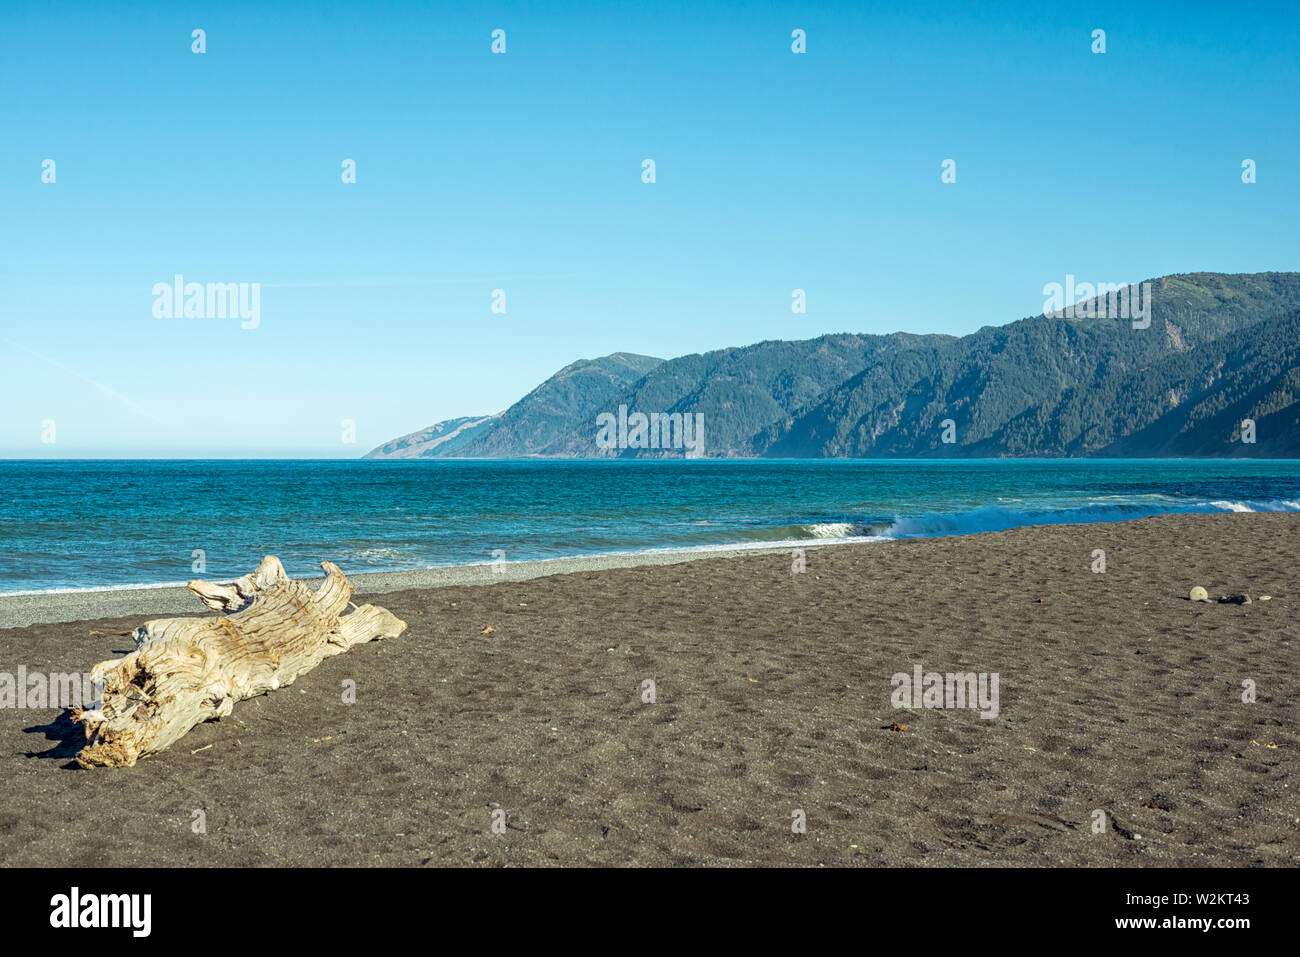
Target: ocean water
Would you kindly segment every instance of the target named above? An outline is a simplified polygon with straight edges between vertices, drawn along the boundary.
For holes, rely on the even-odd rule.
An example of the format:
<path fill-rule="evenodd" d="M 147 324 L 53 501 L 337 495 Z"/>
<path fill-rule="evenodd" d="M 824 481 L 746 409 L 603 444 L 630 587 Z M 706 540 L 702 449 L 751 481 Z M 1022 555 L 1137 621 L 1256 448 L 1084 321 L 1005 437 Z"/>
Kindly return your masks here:
<path fill-rule="evenodd" d="M 334 560 L 347 572 L 382 571 L 611 553 L 883 539 L 985 531 L 1030 524 L 1108 521 L 1172 512 L 1300 511 L 1300 461 L 861 460 L 367 461 L 222 461 L 0 461 L 0 593 L 178 583 L 197 577 L 226 581 L 250 571 L 265 553 L 278 555 L 291 575 L 318 575 L 321 559 Z M 198 551 L 207 565 L 201 576 L 192 569 Z"/>

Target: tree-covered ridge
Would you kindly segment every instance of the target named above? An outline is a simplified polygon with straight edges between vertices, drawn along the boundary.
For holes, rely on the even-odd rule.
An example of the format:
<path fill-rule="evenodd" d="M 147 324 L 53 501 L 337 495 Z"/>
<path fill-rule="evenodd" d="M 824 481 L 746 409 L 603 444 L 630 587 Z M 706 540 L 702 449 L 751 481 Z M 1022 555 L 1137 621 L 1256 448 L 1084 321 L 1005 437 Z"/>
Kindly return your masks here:
<path fill-rule="evenodd" d="M 1133 376 L 1113 388 L 1113 418 L 1118 424 L 1110 444 L 1083 452 L 1119 456 L 1248 456 L 1293 457 L 1300 454 L 1300 309 L 1280 317 L 1255 324 L 1234 343 L 1232 334 L 1176 356 L 1169 357 L 1145 377 Z M 1242 422 L 1248 420 L 1255 423 L 1255 443 L 1241 442 Z"/>
<path fill-rule="evenodd" d="M 757 436 L 756 454 L 800 456 L 952 455 L 971 456 L 1069 456 L 1119 452 L 1119 438 L 1165 411 L 1152 399 L 1123 418 L 1118 412 L 1121 397 L 1162 394 L 1176 388 L 1162 363 L 1189 351 L 1218 356 L 1244 348 L 1261 320 L 1300 307 L 1300 273 L 1243 275 L 1196 274 L 1151 281 L 1152 304 L 1148 328 L 1134 328 L 1132 321 L 1113 318 L 1068 319 L 1039 316 L 977 332 L 891 366 L 867 369 L 831 392 L 825 398 Z M 943 422 L 952 420 L 957 442 L 945 444 Z M 1184 454 L 1134 449 L 1124 454 Z M 1266 452 L 1256 444 L 1253 454 L 1284 454 L 1279 451 Z"/>
<path fill-rule="evenodd" d="M 566 436 L 594 432 L 594 418 L 613 397 L 662 363 L 661 359 L 628 353 L 616 353 L 593 360 L 579 360 L 560 370 L 503 413 L 493 428 L 454 454 L 464 457 L 504 457 L 546 454 L 549 447 Z"/>
<path fill-rule="evenodd" d="M 591 360 L 578 360 L 561 369 L 519 401 L 497 415 L 450 419 L 383 444 L 367 454 L 366 458 L 455 457 L 518 457 L 538 454 L 561 437 L 582 430 L 608 403 L 609 399 L 661 363 L 661 359 L 628 353 L 616 353 Z"/>
<path fill-rule="evenodd" d="M 1150 280 L 1149 325 L 1091 310 L 1092 318 L 1038 315 L 964 336 L 835 334 L 803 341 L 771 341 L 666 360 L 620 354 L 569 365 L 492 421 L 472 426 L 467 435 L 429 445 L 418 455 L 503 457 L 533 455 L 566 457 L 682 455 L 679 449 L 599 448 L 595 417 L 626 407 L 629 412 L 704 415 L 706 457 L 784 457 L 1206 455 L 1300 456 L 1297 422 L 1300 273 L 1221 274 L 1191 273 Z M 413 454 L 404 437 L 370 454 Z M 1257 442 L 1239 441 L 1242 419 L 1256 420 Z"/>
<path fill-rule="evenodd" d="M 703 414 L 706 425 L 706 455 L 717 457 L 752 455 L 753 436 L 764 426 L 813 401 L 857 371 L 931 340 L 949 338 L 904 335 L 880 336 L 842 334 L 801 341 L 768 341 L 749 346 L 686 356 L 664 362 L 628 388 L 611 397 L 604 411 L 615 413 L 620 406 L 643 412 Z M 546 449 L 544 454 L 581 457 L 596 455 L 594 417 L 588 428 L 574 430 Z M 607 452 L 614 455 L 669 454 L 626 449 Z"/>

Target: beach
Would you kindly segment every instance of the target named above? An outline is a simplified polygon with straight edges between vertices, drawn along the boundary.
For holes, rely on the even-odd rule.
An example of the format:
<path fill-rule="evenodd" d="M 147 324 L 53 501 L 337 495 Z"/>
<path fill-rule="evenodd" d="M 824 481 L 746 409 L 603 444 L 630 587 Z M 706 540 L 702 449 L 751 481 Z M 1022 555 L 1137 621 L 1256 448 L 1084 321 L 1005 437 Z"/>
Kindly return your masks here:
<path fill-rule="evenodd" d="M 198 726 L 169 750 L 127 769 L 75 769 L 80 730 L 53 708 L 0 708 L 0 861 L 7 865 L 70 866 L 824 865 L 829 866 L 1296 866 L 1300 861 L 1296 702 L 1300 692 L 1300 515 L 1241 513 L 1149 517 L 1127 522 L 1026 527 L 974 535 L 791 549 L 656 555 L 631 568 L 628 556 L 443 572 L 355 577 L 359 596 L 376 595 L 410 626 L 400 637 L 352 648 L 274 693 L 237 704 L 229 717 Z M 82 672 L 133 647 L 125 632 L 151 617 L 205 612 L 182 588 L 3 598 L 0 672 Z M 996 676 L 997 708 L 894 706 L 897 681 L 920 671 Z M 1244 605 L 1188 601 L 1191 586 L 1253 599 Z"/>

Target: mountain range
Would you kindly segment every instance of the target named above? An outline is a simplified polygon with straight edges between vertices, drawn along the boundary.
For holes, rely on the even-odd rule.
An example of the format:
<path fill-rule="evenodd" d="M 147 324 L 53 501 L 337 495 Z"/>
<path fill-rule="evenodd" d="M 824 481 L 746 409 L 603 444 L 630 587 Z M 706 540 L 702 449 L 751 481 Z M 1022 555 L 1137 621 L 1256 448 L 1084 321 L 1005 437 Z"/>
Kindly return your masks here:
<path fill-rule="evenodd" d="M 1091 299 L 1079 318 L 1043 314 L 961 336 L 832 334 L 801 341 L 772 341 L 664 360 L 625 353 L 571 363 L 502 413 L 445 420 L 375 448 L 366 457 L 514 457 L 683 456 L 681 448 L 602 448 L 597 440 L 598 415 L 703 415 L 705 457 L 1300 457 L 1300 273 L 1221 274 L 1193 273 L 1150 279 L 1147 326 L 1123 318 L 1106 318 L 1106 298 Z"/>

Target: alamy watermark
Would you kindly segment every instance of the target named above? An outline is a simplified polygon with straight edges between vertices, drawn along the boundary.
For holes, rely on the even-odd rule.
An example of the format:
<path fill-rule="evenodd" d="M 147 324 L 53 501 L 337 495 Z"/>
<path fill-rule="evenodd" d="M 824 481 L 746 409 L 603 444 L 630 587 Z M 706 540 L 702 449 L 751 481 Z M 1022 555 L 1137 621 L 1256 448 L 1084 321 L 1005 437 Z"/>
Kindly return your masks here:
<path fill-rule="evenodd" d="M 1067 274 L 1065 285 L 1054 282 L 1044 285 L 1042 292 L 1046 297 L 1043 308 L 1043 316 L 1050 318 L 1065 318 L 1132 319 L 1132 329 L 1145 329 L 1151 325 L 1151 283 L 1131 284 L 1076 282 L 1074 274 Z"/>
<path fill-rule="evenodd" d="M 150 893 L 111 894 L 82 893 L 79 887 L 73 886 L 68 894 L 57 894 L 50 898 L 51 913 L 49 921 L 52 928 L 129 928 L 135 938 L 149 937 L 151 930 L 151 913 L 152 897 Z"/>
<path fill-rule="evenodd" d="M 687 457 L 698 457 L 704 454 L 704 413 L 628 413 L 627 405 L 620 405 L 617 413 L 603 412 L 596 416 L 596 446 L 602 450 L 621 449 L 683 449 Z"/>
<path fill-rule="evenodd" d="M 156 282 L 151 290 L 154 300 L 152 309 L 154 318 L 240 318 L 242 329 L 256 329 L 260 324 L 260 282 L 210 283 L 186 282 L 181 274 L 176 274 L 172 282 Z"/>
<path fill-rule="evenodd" d="M 999 673 L 951 673 L 923 672 L 922 665 L 916 663 L 912 676 L 902 672 L 892 675 L 891 682 L 894 688 L 890 699 L 893 707 L 899 709 L 949 709 L 960 708 L 979 709 L 981 719 L 995 719 L 999 713 Z"/>
<path fill-rule="evenodd" d="M 103 681 L 95 681 L 90 673 L 57 673 L 29 672 L 25 665 L 20 665 L 16 673 L 0 672 L 0 708 L 33 709 L 55 708 L 96 709 L 102 700 L 104 685 Z"/>

